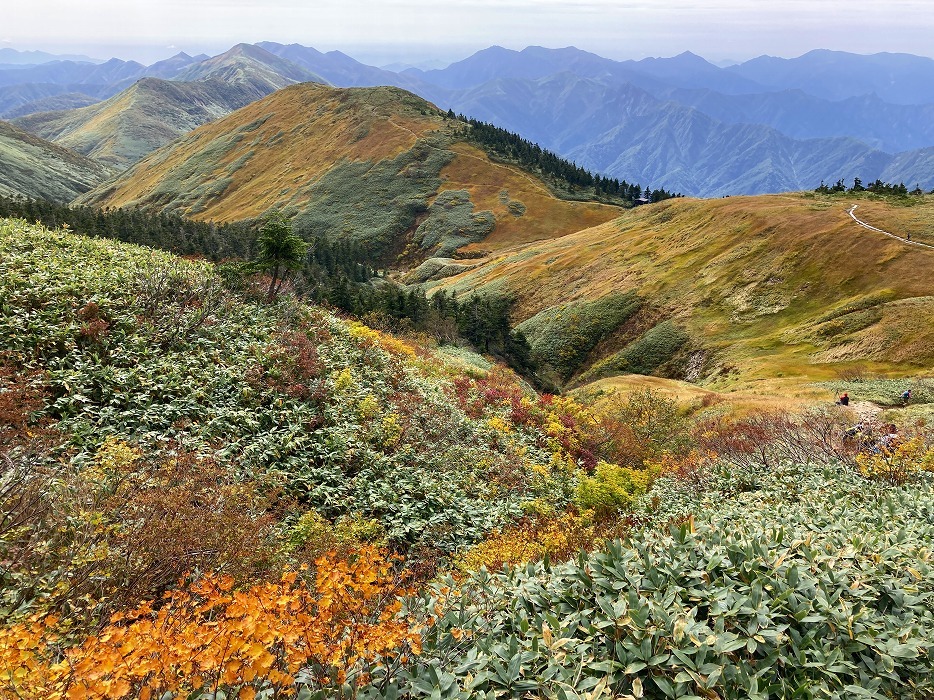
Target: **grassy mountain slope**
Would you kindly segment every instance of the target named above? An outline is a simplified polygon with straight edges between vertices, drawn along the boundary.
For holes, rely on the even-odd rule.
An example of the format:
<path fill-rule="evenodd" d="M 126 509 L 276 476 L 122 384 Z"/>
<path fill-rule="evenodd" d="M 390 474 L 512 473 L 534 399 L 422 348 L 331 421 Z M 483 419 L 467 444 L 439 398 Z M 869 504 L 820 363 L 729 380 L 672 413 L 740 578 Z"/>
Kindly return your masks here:
<path fill-rule="evenodd" d="M 253 101 L 256 90 L 241 83 L 226 83 L 218 79 L 189 82 L 168 81 L 156 78 L 143 78 L 122 92 L 103 102 L 79 109 L 34 114 L 15 120 L 16 126 L 120 170 L 124 169 L 149 153 L 202 124 L 227 114 Z"/>
<path fill-rule="evenodd" d="M 0 193 L 7 195 L 17 195 L 66 202 L 87 191 L 105 179 L 110 174 L 105 167 L 74 152 L 25 132 L 6 122 L 0 122 Z"/>
<path fill-rule="evenodd" d="M 309 83 L 287 88 L 195 131 L 156 152 L 119 177 L 80 200 L 103 206 L 137 205 L 158 210 L 170 210 L 219 222 L 256 217 L 273 208 L 287 208 L 303 231 L 368 241 L 381 251 L 401 249 L 405 232 L 410 232 L 418 248 L 449 253 L 462 244 L 487 238 L 494 247 L 510 243 L 513 236 L 528 240 L 559 235 L 607 221 L 618 214 L 619 208 L 599 204 L 562 201 L 550 194 L 542 182 L 517 168 L 494 162 L 458 134 L 463 125 L 444 120 L 434 106 L 397 88 L 336 89 Z M 435 207 L 438 191 L 448 192 Z"/>
<path fill-rule="evenodd" d="M 533 243 L 491 256 L 476 268 L 440 283 L 459 292 L 489 288 L 512 293 L 519 299 L 517 316 L 530 339 L 546 327 L 552 334 L 537 349 L 550 348 L 557 332 L 566 340 L 553 352 L 573 350 L 574 328 L 609 328 L 599 345 L 581 346 L 587 358 L 579 367 L 596 367 L 584 380 L 630 371 L 651 359 L 660 360 L 650 372 L 689 350 L 696 351 L 693 373 L 689 354 L 662 370 L 677 376 L 707 377 L 712 388 L 732 386 L 736 379 L 827 378 L 843 365 L 860 364 L 882 370 L 898 371 L 934 365 L 934 252 L 860 228 L 845 214 L 851 199 L 798 195 L 731 198 L 710 201 L 674 200 L 633 210 L 610 223 L 552 240 Z M 859 212 L 869 222 L 892 233 L 913 231 L 913 240 L 934 243 L 929 224 L 934 198 L 926 197 L 914 207 L 864 199 Z M 607 306 L 617 294 L 636 293 L 645 305 L 633 317 L 620 302 Z"/>
<path fill-rule="evenodd" d="M 746 448 L 729 425 L 703 424 L 693 438 L 677 406 L 645 394 L 605 415 L 562 397 L 538 396 L 470 352 L 414 345 L 283 296 L 271 304 L 251 279 L 228 287 L 211 265 L 139 247 L 44 229 L 21 220 L 0 220 L 0 457 L 3 469 L 0 596 L 8 613 L 0 625 L 4 696 L 27 698 L 144 697 L 151 691 L 253 696 L 269 687 L 288 695 L 361 698 L 585 697 L 609 690 L 619 697 L 787 697 L 812 693 L 842 700 L 859 688 L 874 697 L 928 698 L 931 685 L 932 491 L 930 433 L 906 439 L 896 480 L 867 468 L 835 440 L 846 412 L 824 418 L 825 441 L 797 422 L 759 425 L 769 437 Z M 723 454 L 687 452 L 695 439 L 719 445 Z M 436 575 L 455 564 L 458 578 Z"/>
<path fill-rule="evenodd" d="M 295 83 L 309 81 L 326 82 L 315 74 L 287 60 L 281 58 L 257 46 L 240 43 L 223 53 L 190 66 L 173 76 L 176 81 L 192 81 L 217 78 L 230 84 L 237 84 L 253 90 L 253 99 L 259 99 L 274 91 Z"/>
<path fill-rule="evenodd" d="M 97 103 L 99 99 L 77 92 L 65 92 L 41 97 L 4 112 L 2 116 L 6 119 L 13 119 L 41 112 L 59 111 L 77 109 Z"/>
<path fill-rule="evenodd" d="M 154 459 L 169 459 L 177 448 L 195 451 L 246 480 L 277 486 L 300 513 L 311 508 L 333 520 L 342 515 L 373 519 L 390 542 L 402 547 L 418 543 L 449 550 L 481 538 L 491 528 L 521 516 L 521 503 L 538 497 L 531 469 L 547 470 L 551 455 L 542 434 L 529 434 L 520 465 L 504 447 L 513 440 L 461 406 L 452 381 L 487 374 L 475 366 L 467 373 L 462 360 L 422 350 L 420 356 L 406 343 L 285 297 L 267 305 L 261 284 L 238 295 L 226 289 L 210 264 L 192 263 L 152 249 L 42 229 L 17 220 L 0 220 L 0 339 L 0 389 L 25 392 L 42 404 L 41 426 L 56 429 L 50 439 L 68 448 L 75 465 L 94 458 L 107 440 L 129 441 Z M 494 473 L 517 481 L 505 489 Z M 29 377 L 39 382 L 25 390 Z"/>

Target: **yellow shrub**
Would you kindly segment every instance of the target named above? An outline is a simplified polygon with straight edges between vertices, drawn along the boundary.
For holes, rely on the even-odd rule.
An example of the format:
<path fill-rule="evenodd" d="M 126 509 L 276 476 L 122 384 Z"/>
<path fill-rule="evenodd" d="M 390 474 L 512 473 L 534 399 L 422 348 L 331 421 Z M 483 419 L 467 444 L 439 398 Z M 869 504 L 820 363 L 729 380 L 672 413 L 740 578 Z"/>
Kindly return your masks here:
<path fill-rule="evenodd" d="M 356 385 L 356 382 L 350 369 L 351 368 L 345 368 L 335 375 L 335 387 L 336 391 L 343 391 Z"/>
<path fill-rule="evenodd" d="M 920 437 L 916 437 L 898 444 L 891 449 L 882 449 L 878 452 L 869 454 L 863 453 L 856 456 L 856 462 L 861 472 L 866 478 L 885 482 L 897 485 L 903 484 L 911 480 L 914 476 L 923 471 L 934 472 L 934 448 L 927 449 Z"/>
<path fill-rule="evenodd" d="M 493 570 L 502 568 L 505 564 L 516 565 L 539 560 L 547 555 L 555 561 L 570 558 L 582 549 L 590 550 L 600 546 L 603 541 L 600 529 L 594 520 L 592 511 L 578 512 L 566 512 L 557 518 L 541 515 L 499 532 L 467 551 L 457 562 L 457 567 L 464 572 L 475 571 L 482 567 Z"/>
<path fill-rule="evenodd" d="M 390 335 L 382 333 L 359 322 L 353 321 L 349 323 L 349 332 L 351 336 L 361 341 L 365 345 L 377 345 L 387 352 L 392 354 L 404 356 L 410 358 L 416 358 L 416 351 L 408 344 Z"/>
<path fill-rule="evenodd" d="M 600 461 L 597 466 L 593 476 L 581 476 L 575 498 L 579 506 L 585 509 L 592 509 L 602 515 L 608 515 L 628 509 L 635 498 L 645 493 L 653 480 L 656 470 L 650 469 L 639 470 Z"/>
<path fill-rule="evenodd" d="M 126 471 L 135 465 L 142 455 L 140 450 L 131 446 L 127 442 L 115 437 L 108 437 L 95 454 L 96 463 L 104 470 L 111 473 Z"/>
<path fill-rule="evenodd" d="M 293 552 L 304 550 L 307 557 L 314 558 L 330 550 L 345 552 L 352 551 L 365 543 L 381 546 L 386 545 L 386 536 L 384 528 L 377 520 L 365 518 L 358 514 L 344 515 L 333 524 L 314 510 L 309 510 L 298 519 L 286 535 L 287 548 Z"/>
<path fill-rule="evenodd" d="M 391 448 L 396 446 L 401 438 L 403 431 L 403 427 L 400 422 L 398 414 L 393 413 L 385 415 L 382 421 L 382 446 L 386 448 Z"/>
<path fill-rule="evenodd" d="M 497 432 L 506 433 L 512 432 L 512 428 L 509 423 L 499 416 L 494 415 L 487 422 L 489 427 Z"/>
<path fill-rule="evenodd" d="M 379 403 L 376 398 L 371 395 L 368 395 L 357 403 L 357 414 L 359 419 L 363 421 L 367 421 L 371 420 L 378 415 L 380 411 L 379 407 Z"/>

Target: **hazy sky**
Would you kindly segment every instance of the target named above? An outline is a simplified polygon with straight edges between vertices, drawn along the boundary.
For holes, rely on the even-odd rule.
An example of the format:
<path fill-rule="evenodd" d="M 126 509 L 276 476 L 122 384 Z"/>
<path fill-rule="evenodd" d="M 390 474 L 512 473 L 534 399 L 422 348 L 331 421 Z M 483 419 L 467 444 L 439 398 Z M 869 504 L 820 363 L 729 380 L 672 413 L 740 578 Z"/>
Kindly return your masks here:
<path fill-rule="evenodd" d="M 180 51 L 215 54 L 239 42 L 276 41 L 284 43 L 296 42 L 323 50 L 340 49 L 365 62 L 418 61 L 433 57 L 448 61 L 460 59 L 481 48 L 495 44 L 518 49 L 530 45 L 560 47 L 572 45 L 616 59 L 674 55 L 688 49 L 711 60 L 746 59 L 763 54 L 792 57 L 818 47 L 862 53 L 903 52 L 931 56 L 934 52 L 934 0 L 571 0 L 159 0 L 4 0 L 0 36 L 0 47 L 83 53 L 102 58 L 117 56 L 149 63 Z"/>

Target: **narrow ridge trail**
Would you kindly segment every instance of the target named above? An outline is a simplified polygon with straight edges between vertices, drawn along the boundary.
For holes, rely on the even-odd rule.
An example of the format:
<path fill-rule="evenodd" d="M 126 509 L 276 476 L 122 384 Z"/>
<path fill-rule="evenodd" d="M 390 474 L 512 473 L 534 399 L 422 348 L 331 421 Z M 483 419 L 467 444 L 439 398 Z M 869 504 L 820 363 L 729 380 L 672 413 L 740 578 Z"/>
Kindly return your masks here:
<path fill-rule="evenodd" d="M 908 245 L 912 245 L 934 250 L 934 245 L 909 240 L 902 236 L 896 235 L 873 226 L 857 218 L 854 212 L 859 205 L 854 204 L 847 212 L 852 219 L 859 225 L 866 229 L 880 233 L 900 241 Z"/>

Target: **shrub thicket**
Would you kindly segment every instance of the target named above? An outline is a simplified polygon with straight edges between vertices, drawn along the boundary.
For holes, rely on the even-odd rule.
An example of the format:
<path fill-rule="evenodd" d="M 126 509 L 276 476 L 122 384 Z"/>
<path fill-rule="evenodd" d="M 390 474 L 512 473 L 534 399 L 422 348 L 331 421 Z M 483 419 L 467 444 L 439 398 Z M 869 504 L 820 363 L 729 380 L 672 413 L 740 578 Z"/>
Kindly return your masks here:
<path fill-rule="evenodd" d="M 677 502 L 692 519 L 665 532 L 649 530 L 573 562 L 554 567 L 547 561 L 493 575 L 482 573 L 465 585 L 441 585 L 409 608 L 441 610 L 425 638 L 423 655 L 400 684 L 406 697 L 600 697 L 841 698 L 922 698 L 931 696 L 934 665 L 934 577 L 929 554 L 934 534 L 934 487 L 929 480 L 913 487 L 879 490 L 852 472 L 785 465 L 765 473 L 756 490 L 729 496 L 717 490 L 683 489 L 683 482 L 661 479 L 645 502 Z"/>

